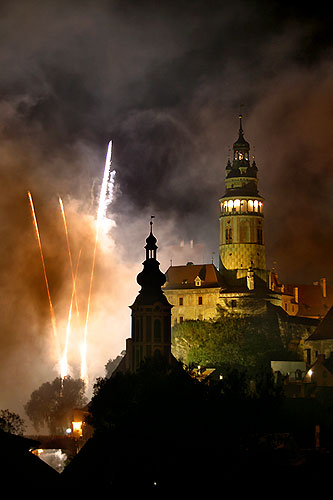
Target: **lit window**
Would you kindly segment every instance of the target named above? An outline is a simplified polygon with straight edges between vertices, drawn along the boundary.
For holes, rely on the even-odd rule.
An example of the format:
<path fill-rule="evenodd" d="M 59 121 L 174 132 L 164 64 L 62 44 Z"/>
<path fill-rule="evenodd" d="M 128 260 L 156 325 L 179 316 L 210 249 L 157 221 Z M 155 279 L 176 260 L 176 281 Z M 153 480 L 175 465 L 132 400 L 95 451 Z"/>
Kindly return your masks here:
<path fill-rule="evenodd" d="M 249 200 L 248 203 L 248 210 L 249 212 L 253 212 L 253 200 Z"/>
<path fill-rule="evenodd" d="M 231 212 L 233 208 L 233 200 L 229 200 L 228 203 L 228 208 L 229 212 Z"/>
<path fill-rule="evenodd" d="M 258 200 L 255 200 L 253 204 L 254 208 L 254 211 L 257 212 L 258 212 Z"/>
<path fill-rule="evenodd" d="M 242 200 L 241 203 L 241 212 L 247 212 L 247 202 L 246 200 Z"/>
<path fill-rule="evenodd" d="M 237 212 L 241 211 L 240 210 L 240 200 L 238 199 L 237 198 L 234 202 L 234 206 Z"/>

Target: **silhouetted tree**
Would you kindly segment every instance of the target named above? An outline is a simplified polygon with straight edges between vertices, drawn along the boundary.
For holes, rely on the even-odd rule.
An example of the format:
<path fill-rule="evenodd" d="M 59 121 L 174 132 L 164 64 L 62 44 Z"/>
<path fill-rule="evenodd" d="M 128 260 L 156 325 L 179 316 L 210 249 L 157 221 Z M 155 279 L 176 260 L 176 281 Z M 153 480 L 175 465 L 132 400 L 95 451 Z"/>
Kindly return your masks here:
<path fill-rule="evenodd" d="M 86 402 L 84 381 L 80 379 L 74 379 L 68 376 L 63 379 L 58 377 L 51 382 L 44 383 L 36 390 L 32 393 L 30 399 L 25 406 L 25 411 L 32 422 L 37 432 L 41 427 L 46 426 L 51 433 L 63 432 L 69 425 L 71 421 L 71 413 L 74 408 L 83 406 Z"/>
<path fill-rule="evenodd" d="M 123 352 L 114 359 L 109 359 L 105 366 L 106 373 L 106 377 L 108 378 L 111 377 L 111 376 L 123 358 L 126 352 L 127 351 L 121 351 Z"/>
<path fill-rule="evenodd" d="M 8 409 L 0 410 L 0 427 L 3 431 L 18 435 L 23 435 L 24 431 L 26 427 L 23 419 L 19 415 L 14 412 L 12 412 Z"/>
<path fill-rule="evenodd" d="M 135 374 L 129 373 L 124 374 L 118 373 L 112 377 L 98 379 L 94 387 L 94 393 L 89 407 L 91 416 L 89 421 L 97 431 L 107 431 L 116 426 L 125 428 L 128 424 L 133 429 L 137 427 L 148 429 L 152 432 L 156 427 L 163 428 L 167 431 L 176 417 L 177 422 L 185 413 L 190 413 L 194 404 L 197 405 L 206 398 L 207 388 L 192 377 L 183 368 L 181 364 L 177 363 L 171 368 L 162 360 L 149 359 L 145 361 L 140 369 Z"/>

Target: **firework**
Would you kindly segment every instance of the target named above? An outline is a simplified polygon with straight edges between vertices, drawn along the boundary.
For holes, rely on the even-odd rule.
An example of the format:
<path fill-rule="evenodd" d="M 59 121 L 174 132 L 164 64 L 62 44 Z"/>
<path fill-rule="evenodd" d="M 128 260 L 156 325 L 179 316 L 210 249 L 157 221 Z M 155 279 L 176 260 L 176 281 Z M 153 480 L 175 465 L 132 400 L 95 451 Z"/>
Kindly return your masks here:
<path fill-rule="evenodd" d="M 72 256 L 69 241 L 68 229 L 67 224 L 64 207 L 61 197 L 59 197 L 59 202 L 63 221 L 64 225 L 66 240 L 69 259 L 72 278 L 73 287 L 73 291 L 75 300 L 76 309 L 77 317 L 79 317 L 79 312 L 77 300 L 75 283 L 73 267 Z"/>
<path fill-rule="evenodd" d="M 69 310 L 67 323 L 66 332 L 65 342 L 63 354 L 61 360 L 61 379 L 68 375 L 69 370 L 68 365 L 68 349 L 70 333 L 71 322 L 72 312 L 74 297 L 76 293 L 76 282 L 81 253 L 81 249 L 79 252 L 78 259 L 76 267 L 75 276 L 74 274 L 73 281 L 72 292 Z"/>
<path fill-rule="evenodd" d="M 51 321 L 54 337 L 55 343 L 56 341 L 56 346 L 59 364 L 60 362 L 60 349 L 58 336 L 57 331 L 56 320 L 50 292 L 45 263 L 43 254 L 42 247 L 38 225 L 32 196 L 30 192 L 28 192 L 28 196 L 30 204 L 36 235 L 39 247 L 42 265 L 44 277 L 47 293 L 48 298 Z"/>
<path fill-rule="evenodd" d="M 114 179 L 115 171 L 111 172 L 112 162 L 112 141 L 110 141 L 108 145 L 103 178 L 101 190 L 97 215 L 96 227 L 95 242 L 93 254 L 88 297 L 87 306 L 86 319 L 83 340 L 81 351 L 81 377 L 87 384 L 88 380 L 87 365 L 87 342 L 88 326 L 90 311 L 93 281 L 95 265 L 97 247 L 101 225 L 106 214 L 107 207 L 112 201 Z"/>

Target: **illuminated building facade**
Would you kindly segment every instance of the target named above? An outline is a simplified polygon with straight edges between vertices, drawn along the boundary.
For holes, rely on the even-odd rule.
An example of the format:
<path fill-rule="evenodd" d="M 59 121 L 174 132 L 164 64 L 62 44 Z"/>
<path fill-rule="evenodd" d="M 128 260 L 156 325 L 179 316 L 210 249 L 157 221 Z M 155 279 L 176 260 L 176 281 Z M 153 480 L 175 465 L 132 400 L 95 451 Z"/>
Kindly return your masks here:
<path fill-rule="evenodd" d="M 241 114 L 239 120 L 239 137 L 233 145 L 233 158 L 226 163 L 225 194 L 219 201 L 220 213 L 219 222 L 220 226 L 219 247 L 219 270 L 212 264 L 177 266 L 171 266 L 166 273 L 167 280 L 164 290 L 173 307 L 172 320 L 173 324 L 189 319 L 204 319 L 215 318 L 218 304 L 227 313 L 252 315 L 266 313 L 268 303 L 281 307 L 281 292 L 271 288 L 271 274 L 266 268 L 266 262 L 264 232 L 264 201 L 258 191 L 257 167 L 254 158 L 250 159 L 250 146 L 244 137 Z"/>
<path fill-rule="evenodd" d="M 229 158 L 226 166 L 225 195 L 219 200 L 220 206 L 220 239 L 219 243 L 220 271 L 237 279 L 247 276 L 250 267 L 255 274 L 267 282 L 266 258 L 265 253 L 263 199 L 259 194 L 258 189 L 257 167 L 254 158 L 250 161 L 250 144 L 245 140 L 242 125 L 242 116 L 240 115 L 239 137 L 233 145 L 233 154 L 232 163 Z"/>

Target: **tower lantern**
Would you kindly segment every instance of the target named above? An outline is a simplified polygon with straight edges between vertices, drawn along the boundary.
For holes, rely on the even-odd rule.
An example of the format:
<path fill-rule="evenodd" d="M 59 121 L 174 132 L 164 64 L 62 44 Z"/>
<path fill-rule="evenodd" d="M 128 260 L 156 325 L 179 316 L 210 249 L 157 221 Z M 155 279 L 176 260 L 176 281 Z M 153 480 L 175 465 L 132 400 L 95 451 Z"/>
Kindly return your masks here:
<path fill-rule="evenodd" d="M 225 193 L 219 201 L 220 205 L 220 239 L 219 243 L 220 263 L 220 271 L 224 272 L 237 279 L 247 276 L 248 268 L 252 268 L 254 273 L 262 279 L 267 280 L 264 234 L 264 227 L 263 200 L 258 191 L 257 167 L 254 159 L 250 161 L 250 144 L 245 140 L 243 128 L 243 116 L 239 114 L 239 137 L 233 145 L 233 154 L 232 161 L 228 160 L 226 168 Z"/>

